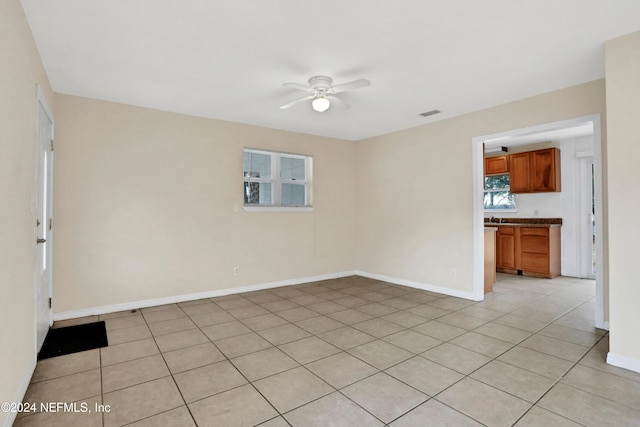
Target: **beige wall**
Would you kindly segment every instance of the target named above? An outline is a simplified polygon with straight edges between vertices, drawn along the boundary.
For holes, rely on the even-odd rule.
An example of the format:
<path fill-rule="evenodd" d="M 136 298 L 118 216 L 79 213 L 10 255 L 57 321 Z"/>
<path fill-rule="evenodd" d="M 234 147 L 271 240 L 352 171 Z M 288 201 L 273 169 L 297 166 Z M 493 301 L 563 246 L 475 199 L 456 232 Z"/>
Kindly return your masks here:
<path fill-rule="evenodd" d="M 0 62 L 0 193 L 2 200 L 0 215 L 0 363 L 2 370 L 0 377 L 0 402 L 13 402 L 24 382 L 35 365 L 35 306 L 34 285 L 35 257 L 35 218 L 31 211 L 31 203 L 34 192 L 35 162 L 36 96 L 36 83 L 41 86 L 51 108 L 53 96 L 19 0 L 5 0 L 0 3 L 0 26 L 2 33 L 0 40 L 0 51 L 2 55 Z M 7 422 L 8 414 L 0 411 L 0 426 Z"/>
<path fill-rule="evenodd" d="M 615 355 L 635 360 L 635 370 L 640 370 L 640 289 L 638 270 L 637 244 L 640 240 L 640 227 L 638 227 L 638 213 L 640 209 L 640 200 L 635 186 L 640 182 L 640 169 L 637 164 L 640 158 L 640 31 L 606 42 L 607 109 L 608 113 L 609 212 L 610 298 L 611 319 L 610 352 Z"/>
<path fill-rule="evenodd" d="M 77 97 L 56 94 L 57 124 L 56 132 L 55 209 L 56 222 L 54 312 L 61 312 L 329 274 L 352 270 L 355 245 L 355 144 L 349 142 L 208 119 L 199 118 Z M 242 210 L 242 156 L 244 147 L 313 155 L 314 212 L 246 212 Z M 233 276 L 234 266 L 240 267 L 240 275 Z"/>
<path fill-rule="evenodd" d="M 472 154 L 472 138 L 478 136 L 595 114 L 605 114 L 605 80 L 595 81 L 423 126 L 357 142 L 357 186 L 358 192 L 357 269 L 390 277 L 471 293 L 473 289 Z M 603 134 L 603 148 L 607 144 Z"/>

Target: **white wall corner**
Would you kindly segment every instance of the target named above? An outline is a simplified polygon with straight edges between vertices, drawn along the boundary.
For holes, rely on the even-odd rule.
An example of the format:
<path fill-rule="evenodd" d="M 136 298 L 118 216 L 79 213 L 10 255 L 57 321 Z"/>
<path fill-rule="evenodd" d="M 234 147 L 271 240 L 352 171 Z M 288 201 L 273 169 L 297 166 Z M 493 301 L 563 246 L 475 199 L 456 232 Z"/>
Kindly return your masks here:
<path fill-rule="evenodd" d="M 640 373 L 640 360 L 617 354 L 608 351 L 606 362 L 610 365 L 626 369 L 636 372 Z"/>
<path fill-rule="evenodd" d="M 397 278 L 364 271 L 355 271 L 354 274 L 373 279 L 423 290 L 466 299 L 470 300 L 479 301 L 473 292 L 466 292 L 448 288 L 441 287 L 420 282 Z"/>

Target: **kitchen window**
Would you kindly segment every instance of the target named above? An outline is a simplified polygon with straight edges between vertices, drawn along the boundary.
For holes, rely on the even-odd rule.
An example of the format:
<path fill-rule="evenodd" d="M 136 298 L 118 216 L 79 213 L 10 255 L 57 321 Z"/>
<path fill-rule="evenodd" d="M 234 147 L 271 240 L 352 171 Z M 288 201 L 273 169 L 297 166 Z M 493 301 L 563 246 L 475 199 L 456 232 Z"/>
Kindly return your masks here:
<path fill-rule="evenodd" d="M 510 178 L 509 174 L 503 174 L 501 175 L 485 176 L 484 201 L 484 211 L 516 212 L 516 196 L 510 192 Z"/>
<path fill-rule="evenodd" d="M 312 156 L 249 149 L 245 149 L 243 155 L 244 197 L 244 210 L 262 210 L 277 208 L 281 210 L 311 210 L 311 186 Z"/>

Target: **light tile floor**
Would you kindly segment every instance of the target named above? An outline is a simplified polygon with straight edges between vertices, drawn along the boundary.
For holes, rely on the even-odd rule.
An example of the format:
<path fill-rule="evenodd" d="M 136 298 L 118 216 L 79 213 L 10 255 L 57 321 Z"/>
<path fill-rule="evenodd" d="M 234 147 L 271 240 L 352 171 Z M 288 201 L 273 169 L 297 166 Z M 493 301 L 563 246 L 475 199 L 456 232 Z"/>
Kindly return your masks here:
<path fill-rule="evenodd" d="M 92 412 L 20 414 L 14 426 L 289 426 L 444 426 L 640 426 L 640 374 L 607 365 L 608 335 L 594 328 L 594 282 L 565 277 L 547 280 L 499 274 L 495 290 L 479 303 L 359 277 L 353 277 L 103 315 L 56 323 L 56 327 L 105 319 L 108 332 L 109 347 L 39 361 L 24 402 L 76 402 L 80 411 L 84 405 Z M 103 405 L 111 411 L 95 411 L 95 405 Z"/>

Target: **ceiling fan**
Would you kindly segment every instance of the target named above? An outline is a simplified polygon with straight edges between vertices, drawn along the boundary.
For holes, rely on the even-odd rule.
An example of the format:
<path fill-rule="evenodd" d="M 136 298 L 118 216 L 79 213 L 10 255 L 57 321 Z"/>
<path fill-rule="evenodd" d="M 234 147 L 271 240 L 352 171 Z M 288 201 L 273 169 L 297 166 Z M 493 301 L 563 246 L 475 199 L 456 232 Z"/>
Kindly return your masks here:
<path fill-rule="evenodd" d="M 278 107 L 281 109 L 287 109 L 299 103 L 311 100 L 312 107 L 315 111 L 324 112 L 332 105 L 342 109 L 347 109 L 351 106 L 334 95 L 348 90 L 366 87 L 371 85 L 370 81 L 366 79 L 360 79 L 338 85 L 332 86 L 332 78 L 325 76 L 313 76 L 308 81 L 308 86 L 296 83 L 284 83 L 283 86 L 290 87 L 309 93 L 309 95 Z"/>

